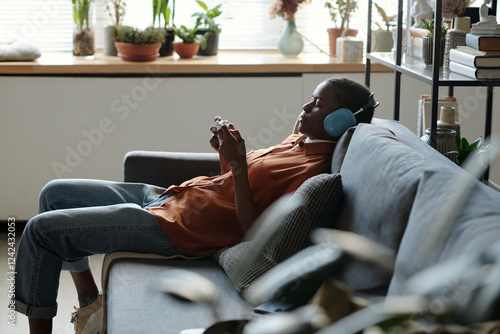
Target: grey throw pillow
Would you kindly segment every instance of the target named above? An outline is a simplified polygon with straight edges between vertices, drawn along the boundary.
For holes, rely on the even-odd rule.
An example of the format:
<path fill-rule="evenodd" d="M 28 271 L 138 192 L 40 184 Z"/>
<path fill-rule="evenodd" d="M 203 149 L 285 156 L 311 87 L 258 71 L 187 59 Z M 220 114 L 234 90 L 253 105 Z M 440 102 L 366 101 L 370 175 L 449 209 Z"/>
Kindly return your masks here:
<path fill-rule="evenodd" d="M 20 40 L 9 40 L 0 38 L 0 61 L 27 61 L 34 60 L 40 57 L 41 53 L 38 47 L 28 42 Z"/>
<path fill-rule="evenodd" d="M 299 200 L 301 204 L 286 217 L 272 239 L 267 245 L 263 252 L 254 263 L 244 274 L 237 277 L 234 271 L 239 261 L 247 255 L 254 242 L 250 241 L 243 242 L 217 253 L 215 257 L 233 283 L 235 287 L 240 294 L 257 278 L 278 264 L 305 248 L 311 245 L 310 234 L 316 228 L 333 226 L 342 198 L 342 184 L 340 174 L 325 174 L 312 177 L 304 182 L 293 195 L 291 200 Z"/>

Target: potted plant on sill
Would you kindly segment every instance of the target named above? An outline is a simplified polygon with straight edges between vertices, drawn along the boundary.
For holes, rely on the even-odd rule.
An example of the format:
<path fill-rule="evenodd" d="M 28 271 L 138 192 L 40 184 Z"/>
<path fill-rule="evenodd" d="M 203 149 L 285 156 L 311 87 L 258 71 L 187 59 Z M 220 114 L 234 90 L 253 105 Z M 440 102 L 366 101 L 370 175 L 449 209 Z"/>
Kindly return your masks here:
<path fill-rule="evenodd" d="M 207 40 L 205 49 L 201 49 L 198 51 L 198 55 L 208 56 L 211 55 L 216 55 L 218 52 L 218 41 L 219 35 L 221 31 L 220 25 L 215 22 L 215 18 L 219 17 L 222 13 L 221 9 L 222 3 L 210 9 L 208 7 L 202 0 L 195 0 L 198 4 L 203 10 L 203 12 L 196 12 L 191 15 L 196 18 L 196 26 L 202 26 L 202 28 L 197 30 L 196 34 L 204 34 L 210 31 L 210 34 Z"/>
<path fill-rule="evenodd" d="M 385 26 L 385 28 L 381 26 L 381 24 L 377 22 L 375 23 L 378 27 L 378 29 L 372 31 L 372 41 L 371 52 L 390 52 L 393 47 L 393 38 L 391 29 L 391 25 L 396 15 L 389 16 L 383 8 L 374 2 L 373 3 L 376 8 L 381 20 Z"/>
<path fill-rule="evenodd" d="M 174 25 L 174 29 L 177 37 L 178 37 L 183 41 L 178 43 L 174 42 L 173 44 L 173 48 L 176 53 L 182 58 L 192 58 L 198 52 L 200 48 L 203 49 L 206 47 L 206 41 L 210 34 L 210 31 L 202 35 L 200 34 L 196 34 L 198 27 L 196 26 L 192 29 L 188 29 L 183 25 L 177 29 Z"/>
<path fill-rule="evenodd" d="M 117 27 L 121 26 L 126 12 L 126 5 L 125 1 L 121 0 L 107 0 L 106 7 L 109 17 L 113 25 L 109 25 L 104 28 L 104 44 L 103 51 L 104 55 L 111 56 L 117 56 L 117 51 L 114 42 L 114 36 L 116 35 Z"/>
<path fill-rule="evenodd" d="M 329 35 L 329 40 L 330 52 L 331 56 L 336 54 L 336 41 L 338 37 L 342 36 L 346 36 L 357 37 L 358 30 L 349 28 L 349 24 L 352 13 L 357 9 L 358 5 L 358 0 L 325 0 L 325 8 L 328 8 L 331 19 L 335 24 L 337 26 L 334 28 L 328 28 L 327 31 Z M 340 16 L 340 25 L 338 25 L 337 20 L 337 16 Z"/>
<path fill-rule="evenodd" d="M 427 20 L 421 19 L 422 23 L 419 27 L 424 29 L 428 31 L 427 35 L 423 37 L 422 54 L 422 58 L 425 64 L 432 65 L 433 61 L 434 32 L 434 19 Z M 441 25 L 441 37 L 440 41 L 441 46 L 440 50 L 440 59 L 439 66 L 443 65 L 446 31 L 447 33 L 447 28 Z"/>
<path fill-rule="evenodd" d="M 116 35 L 114 37 L 115 41 L 115 45 L 118 51 L 118 55 L 125 61 L 153 61 L 159 56 L 158 52 L 165 37 L 165 30 L 152 27 L 150 27 L 144 30 L 140 30 L 129 26 L 119 26 L 116 31 Z"/>
<path fill-rule="evenodd" d="M 175 32 L 170 23 L 173 25 L 173 21 L 175 16 L 175 0 L 173 0 L 172 5 L 172 10 L 169 6 L 169 0 L 153 0 L 153 27 L 158 21 L 158 28 L 161 28 L 165 30 L 165 40 L 162 45 L 159 51 L 160 57 L 171 56 L 173 53 L 173 49 L 172 44 L 174 40 L 175 36 Z"/>
<path fill-rule="evenodd" d="M 73 40 L 73 56 L 94 57 L 94 5 L 93 0 L 72 0 L 74 25 Z"/>

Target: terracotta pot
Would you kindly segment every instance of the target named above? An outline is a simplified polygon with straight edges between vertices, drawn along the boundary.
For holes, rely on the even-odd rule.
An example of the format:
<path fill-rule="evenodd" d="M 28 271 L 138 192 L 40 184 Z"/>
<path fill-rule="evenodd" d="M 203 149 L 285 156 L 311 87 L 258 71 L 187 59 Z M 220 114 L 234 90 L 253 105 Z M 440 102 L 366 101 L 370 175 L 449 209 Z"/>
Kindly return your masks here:
<path fill-rule="evenodd" d="M 173 48 L 176 53 L 181 57 L 179 58 L 192 58 L 198 51 L 200 47 L 200 45 L 195 43 L 185 43 L 182 42 L 178 43 L 173 43 Z"/>
<path fill-rule="evenodd" d="M 138 45 L 140 44 L 133 44 L 127 43 L 115 42 L 115 45 L 118 51 L 118 56 L 120 56 L 122 60 L 127 61 L 134 61 L 138 62 L 145 61 L 152 61 L 157 59 L 159 55 L 158 51 L 160 48 L 162 43 L 146 44 Z"/>
<path fill-rule="evenodd" d="M 341 36 L 344 29 L 338 28 L 328 28 L 327 30 L 329 37 L 329 42 L 330 54 L 332 55 L 336 55 L 336 42 L 337 38 Z M 344 35 L 346 37 L 350 36 L 351 37 L 356 37 L 359 30 L 355 29 L 347 29 L 347 30 Z"/>

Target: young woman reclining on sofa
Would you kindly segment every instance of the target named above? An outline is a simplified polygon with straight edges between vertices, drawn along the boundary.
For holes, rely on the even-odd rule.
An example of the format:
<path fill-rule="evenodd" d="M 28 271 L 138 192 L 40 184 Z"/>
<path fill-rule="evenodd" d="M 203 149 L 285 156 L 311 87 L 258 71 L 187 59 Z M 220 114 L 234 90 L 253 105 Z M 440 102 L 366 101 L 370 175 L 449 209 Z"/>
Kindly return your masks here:
<path fill-rule="evenodd" d="M 269 149 L 246 152 L 244 138 L 232 124 L 223 123 L 219 130 L 214 130 L 210 143 L 220 156 L 222 175 L 214 177 L 198 177 L 167 189 L 145 184 L 112 182 L 93 180 L 53 180 L 42 189 L 39 200 L 40 214 L 29 221 L 20 241 L 16 264 L 16 281 L 15 310 L 29 316 L 30 333 L 51 333 L 53 319 L 57 310 L 56 298 L 61 270 L 69 270 L 76 286 L 80 306 L 72 319 L 79 334 L 94 326 L 96 333 L 100 328 L 102 300 L 89 267 L 88 255 L 122 251 L 171 255 L 181 254 L 195 256 L 209 255 L 220 248 L 238 243 L 260 213 L 281 196 L 296 190 L 306 179 L 329 170 L 335 141 L 349 127 L 361 122 L 370 122 L 376 105 L 368 88 L 349 79 L 331 78 L 318 85 L 310 101 L 303 105 L 298 128 L 300 135 L 292 135 L 280 144 Z M 324 119 L 333 112 L 341 114 L 339 108 L 347 108 L 351 123 L 338 130 L 339 121 L 334 116 L 325 129 Z"/>

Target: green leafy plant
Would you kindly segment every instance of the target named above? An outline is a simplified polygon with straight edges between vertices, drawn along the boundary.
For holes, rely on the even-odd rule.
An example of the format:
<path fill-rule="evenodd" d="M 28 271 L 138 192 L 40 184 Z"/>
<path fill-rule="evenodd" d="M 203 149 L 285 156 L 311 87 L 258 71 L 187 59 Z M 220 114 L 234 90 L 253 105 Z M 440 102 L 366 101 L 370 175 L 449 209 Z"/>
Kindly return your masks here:
<path fill-rule="evenodd" d="M 202 50 L 206 48 L 206 44 L 207 40 L 210 35 L 210 31 L 204 34 L 196 34 L 197 30 L 198 30 L 198 26 L 196 26 L 192 29 L 188 29 L 183 24 L 180 28 L 176 28 L 174 25 L 174 29 L 176 36 L 177 36 L 185 43 L 193 43 L 200 44 L 200 47 Z"/>
<path fill-rule="evenodd" d="M 126 5 L 125 1 L 121 0 L 108 0 L 106 4 L 106 8 L 109 16 L 114 25 L 117 26 L 121 25 L 126 12 Z"/>
<path fill-rule="evenodd" d="M 325 0 L 325 8 L 328 8 L 331 20 L 337 24 L 337 16 L 340 16 L 341 21 L 340 26 L 341 29 L 349 28 L 349 24 L 352 13 L 358 8 L 358 0 Z"/>
<path fill-rule="evenodd" d="M 90 29 L 90 7 L 93 0 L 72 0 L 73 8 L 74 13 L 73 14 L 74 21 L 80 31 L 84 31 L 86 29 Z"/>
<path fill-rule="evenodd" d="M 204 2 L 200 0 L 195 0 L 198 4 L 205 12 L 196 12 L 192 14 L 192 17 L 196 17 L 196 26 L 199 26 L 203 24 L 205 29 L 209 29 L 217 31 L 219 33 L 221 32 L 220 25 L 215 23 L 215 19 L 223 13 L 220 9 L 222 3 L 210 9 L 208 7 Z"/>
<path fill-rule="evenodd" d="M 153 44 L 157 43 L 164 42 L 166 33 L 164 29 L 149 27 L 144 30 L 140 30 L 129 26 L 118 26 L 115 32 L 114 39 L 117 42 L 135 44 Z"/>
<path fill-rule="evenodd" d="M 422 19 L 421 18 L 422 24 L 419 25 L 419 27 L 429 31 L 429 32 L 426 37 L 433 38 L 434 38 L 434 19 L 428 19 L 430 20 Z M 447 28 L 443 26 L 441 26 L 441 38 L 442 40 L 445 38 L 447 30 Z"/>
<path fill-rule="evenodd" d="M 390 23 L 394 20 L 395 16 L 396 15 L 389 16 L 383 8 L 376 3 L 375 2 L 373 3 L 377 10 L 377 11 L 381 17 L 381 18 L 384 23 L 386 27 L 385 30 L 389 32 L 391 24 Z M 379 30 L 384 30 L 377 21 L 376 25 L 379 27 Z"/>
<path fill-rule="evenodd" d="M 175 13 L 175 0 L 173 0 L 172 9 L 168 6 L 169 4 L 169 0 L 153 0 L 153 27 L 158 20 L 158 27 L 162 28 L 161 24 L 161 20 L 163 17 L 163 28 L 166 29 L 169 27 L 170 21 L 170 16 L 172 19 L 172 24 L 174 19 Z"/>
<path fill-rule="evenodd" d="M 457 156 L 457 160 L 459 165 L 461 165 L 472 152 L 480 147 L 482 143 L 482 137 L 480 137 L 470 144 L 469 143 L 465 137 L 463 138 L 458 137 L 460 136 L 455 136 L 455 142 L 457 147 L 457 151 L 451 151 L 446 153 L 446 155 L 452 154 L 456 154 Z"/>

